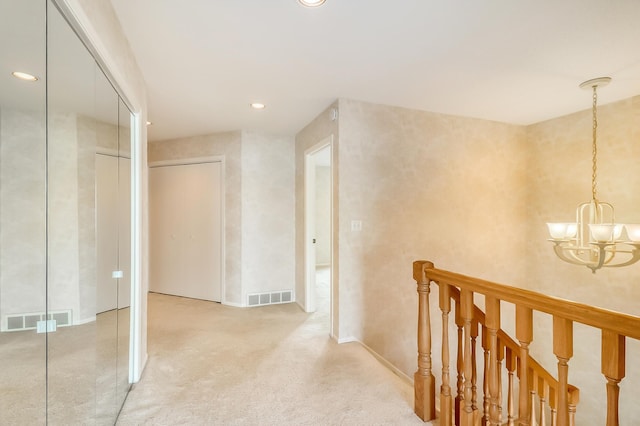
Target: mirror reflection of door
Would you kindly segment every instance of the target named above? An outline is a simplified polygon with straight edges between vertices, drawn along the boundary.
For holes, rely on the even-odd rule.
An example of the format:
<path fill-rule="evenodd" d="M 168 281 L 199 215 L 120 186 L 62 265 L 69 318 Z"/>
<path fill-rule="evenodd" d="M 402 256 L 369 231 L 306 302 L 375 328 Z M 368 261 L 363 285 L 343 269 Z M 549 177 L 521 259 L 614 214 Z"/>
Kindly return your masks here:
<path fill-rule="evenodd" d="M 33 73 L 38 79 L 32 82 L 21 81 L 4 72 L 0 76 L 0 366 L 0 424 L 113 424 L 129 388 L 129 327 L 131 234 L 130 167 L 131 114 L 93 58 L 51 0 L 3 0 L 0 5 L 0 69 Z M 107 250 L 97 242 L 102 239 L 101 222 L 108 218 L 116 229 Z M 99 289 L 98 283 L 106 274 L 111 284 Z M 105 185 L 113 192 L 109 201 L 105 197 Z M 110 166 L 105 168 L 101 157 L 109 156 Z"/>

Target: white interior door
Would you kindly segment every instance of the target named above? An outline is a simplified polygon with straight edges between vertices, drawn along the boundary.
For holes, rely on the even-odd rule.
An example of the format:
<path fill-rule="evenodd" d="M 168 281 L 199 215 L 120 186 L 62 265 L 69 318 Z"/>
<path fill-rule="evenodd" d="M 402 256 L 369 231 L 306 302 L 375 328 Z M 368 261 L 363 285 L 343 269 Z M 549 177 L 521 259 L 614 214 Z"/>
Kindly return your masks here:
<path fill-rule="evenodd" d="M 115 309 L 118 302 L 118 282 L 113 277 L 112 273 L 118 269 L 118 235 L 119 231 L 118 224 L 119 219 L 118 208 L 118 157 L 107 155 L 95 154 L 96 178 L 96 314 Z"/>
<path fill-rule="evenodd" d="M 118 269 L 125 272 L 119 280 L 118 289 L 118 308 L 121 309 L 130 306 L 131 302 L 131 270 L 131 162 L 130 158 L 118 157 L 119 167 L 119 176 L 118 180 L 119 184 L 118 200 L 119 220 Z"/>
<path fill-rule="evenodd" d="M 213 301 L 221 301 L 222 244 L 221 163 L 217 162 L 152 167 L 149 172 L 150 224 L 150 290 L 155 292 Z"/>
<path fill-rule="evenodd" d="M 316 177 L 316 169 L 313 154 L 307 154 L 305 157 L 305 308 L 305 312 L 315 312 L 317 308 L 316 303 L 316 230 L 315 210 L 316 198 L 316 185 L 315 181 Z"/>

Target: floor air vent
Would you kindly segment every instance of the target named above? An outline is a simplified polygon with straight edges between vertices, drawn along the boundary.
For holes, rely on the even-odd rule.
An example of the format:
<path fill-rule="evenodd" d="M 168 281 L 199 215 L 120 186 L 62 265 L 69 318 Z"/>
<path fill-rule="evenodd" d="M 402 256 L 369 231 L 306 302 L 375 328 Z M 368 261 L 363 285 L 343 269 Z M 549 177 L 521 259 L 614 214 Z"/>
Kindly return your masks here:
<path fill-rule="evenodd" d="M 247 306 L 261 306 L 265 305 L 276 304 L 289 303 L 293 301 L 292 290 L 286 290 L 284 291 L 280 291 L 264 293 L 249 294 L 248 299 Z"/>
<path fill-rule="evenodd" d="M 72 325 L 72 315 L 71 310 L 64 310 L 62 311 L 57 311 L 49 312 L 49 314 L 43 313 L 36 313 L 14 314 L 7 315 L 3 318 L 1 331 L 16 331 L 33 330 L 37 328 L 38 322 L 48 320 L 55 320 L 57 327 L 62 327 Z"/>

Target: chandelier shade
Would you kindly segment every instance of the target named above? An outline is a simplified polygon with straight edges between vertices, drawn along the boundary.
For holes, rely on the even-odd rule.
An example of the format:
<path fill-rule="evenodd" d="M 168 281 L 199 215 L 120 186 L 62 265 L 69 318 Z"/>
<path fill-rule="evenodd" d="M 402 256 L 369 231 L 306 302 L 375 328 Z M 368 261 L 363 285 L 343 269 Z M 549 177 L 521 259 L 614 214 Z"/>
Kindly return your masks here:
<path fill-rule="evenodd" d="M 597 180 L 597 87 L 607 85 L 611 80 L 608 76 L 585 81 L 580 87 L 592 90 L 592 115 L 593 119 L 592 134 L 592 200 L 581 204 L 576 208 L 576 222 L 563 222 L 547 223 L 550 240 L 554 245 L 554 252 L 561 259 L 569 263 L 588 267 L 593 273 L 603 267 L 621 267 L 636 263 L 640 258 L 640 224 L 623 224 L 615 222 L 614 206 L 606 202 L 599 201 L 596 196 Z"/>

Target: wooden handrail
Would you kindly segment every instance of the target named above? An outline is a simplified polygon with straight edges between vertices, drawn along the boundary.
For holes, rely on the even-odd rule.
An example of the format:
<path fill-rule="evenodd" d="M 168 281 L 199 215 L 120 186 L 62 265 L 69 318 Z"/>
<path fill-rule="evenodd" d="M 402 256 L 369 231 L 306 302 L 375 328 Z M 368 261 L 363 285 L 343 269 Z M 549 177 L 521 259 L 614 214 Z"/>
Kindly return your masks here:
<path fill-rule="evenodd" d="M 443 270 L 432 268 L 425 268 L 425 275 L 427 279 L 440 283 L 444 283 L 486 295 L 490 295 L 504 301 L 536 310 L 594 327 L 599 329 L 612 331 L 618 334 L 640 340 L 640 317 L 630 315 L 588 305 L 538 293 L 528 290 L 491 282 Z"/>
<path fill-rule="evenodd" d="M 602 372 L 607 382 L 607 426 L 619 425 L 618 414 L 619 383 L 625 376 L 625 338 L 629 337 L 640 340 L 640 318 L 612 311 L 438 269 L 431 262 L 418 261 L 413 263 L 413 275 L 418 285 L 419 301 L 418 332 L 418 370 L 415 375 L 416 401 L 415 412 L 425 421 L 435 419 L 435 381 L 431 369 L 431 329 L 429 303 L 430 283 L 436 283 L 440 288 L 440 308 L 443 316 L 442 331 L 443 385 L 441 389 L 441 424 L 474 425 L 479 422 L 491 426 L 503 424 L 506 419 L 508 425 L 537 425 L 537 414 L 540 413 L 540 425 L 546 424 L 545 416 L 551 416 L 551 426 L 575 426 L 575 414 L 580 395 L 578 389 L 567 382 L 570 360 L 573 356 L 573 323 L 577 322 L 602 330 Z M 558 360 L 557 379 L 529 355 L 528 348 L 533 339 L 533 311 L 545 312 L 553 317 L 553 352 Z M 455 325 L 458 330 L 457 363 L 455 408 L 452 404 L 448 356 L 450 352 L 449 345 L 448 318 L 452 304 L 449 300 L 455 301 Z M 484 396 L 481 400 L 476 394 L 476 341 L 479 326 L 482 326 L 482 348 L 484 352 Z M 501 329 L 500 314 L 502 300 L 516 306 L 516 341 Z M 486 313 L 479 309 L 472 300 L 475 293 L 485 296 Z M 504 393 L 501 376 L 504 367 L 507 373 L 508 390 Z M 518 396 L 515 396 L 514 376 L 519 377 Z M 519 400 L 518 417 L 514 412 L 514 399 Z M 503 408 L 503 395 L 507 395 L 507 407 Z"/>

